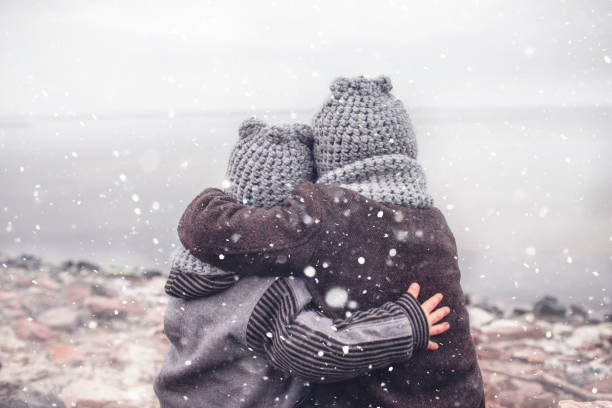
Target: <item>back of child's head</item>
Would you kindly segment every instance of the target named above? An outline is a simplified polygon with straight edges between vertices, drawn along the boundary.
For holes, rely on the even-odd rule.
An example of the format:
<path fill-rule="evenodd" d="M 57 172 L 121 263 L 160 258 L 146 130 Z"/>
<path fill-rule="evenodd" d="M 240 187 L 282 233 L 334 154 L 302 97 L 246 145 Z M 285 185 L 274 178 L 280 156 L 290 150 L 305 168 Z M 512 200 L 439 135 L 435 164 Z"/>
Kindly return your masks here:
<path fill-rule="evenodd" d="M 310 126 L 303 124 L 296 124 L 271 126 L 258 119 L 247 119 L 241 125 L 239 131 L 239 138 L 230 156 L 226 176 L 229 184 L 224 191 L 243 204 L 254 207 L 270 208 L 283 202 L 299 184 L 308 181 L 314 181 L 314 168 L 311 147 L 313 138 Z"/>
<path fill-rule="evenodd" d="M 314 159 L 320 176 L 356 162 L 378 157 L 395 154 L 416 160 L 417 152 L 417 143 L 413 127 L 408 114 L 402 102 L 391 94 L 392 86 L 391 81 L 386 75 L 371 79 L 360 76 L 352 78 L 337 78 L 330 87 L 332 95 L 315 115 L 313 119 L 314 137 Z"/>

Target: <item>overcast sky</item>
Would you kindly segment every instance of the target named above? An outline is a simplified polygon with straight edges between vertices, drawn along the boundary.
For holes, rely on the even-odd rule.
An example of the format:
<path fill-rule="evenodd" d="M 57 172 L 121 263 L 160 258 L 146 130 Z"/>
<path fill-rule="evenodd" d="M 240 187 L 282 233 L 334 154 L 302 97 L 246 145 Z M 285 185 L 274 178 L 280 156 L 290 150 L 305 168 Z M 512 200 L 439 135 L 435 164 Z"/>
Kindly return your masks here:
<path fill-rule="evenodd" d="M 323 2 L 263 1 L 43 1 L 1 0 L 0 5 L 0 116 L 169 112 L 222 110 L 315 109 L 327 94 L 330 81 L 339 74 L 389 74 L 393 79 L 396 94 L 411 106 L 432 106 L 587 105 L 612 103 L 612 2 L 607 0 L 582 1 L 534 0 L 510 1 L 327 1 Z"/>

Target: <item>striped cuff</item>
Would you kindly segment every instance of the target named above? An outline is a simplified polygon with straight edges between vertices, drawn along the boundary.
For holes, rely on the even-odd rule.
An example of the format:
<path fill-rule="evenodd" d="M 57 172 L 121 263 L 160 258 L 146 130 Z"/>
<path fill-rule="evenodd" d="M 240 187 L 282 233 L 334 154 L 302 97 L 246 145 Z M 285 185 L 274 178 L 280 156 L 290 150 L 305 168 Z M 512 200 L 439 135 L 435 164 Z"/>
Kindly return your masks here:
<path fill-rule="evenodd" d="M 403 293 L 395 303 L 402 307 L 408 316 L 413 329 L 413 338 L 414 350 L 426 349 L 429 341 L 429 325 L 425 314 L 417 300 L 410 293 Z"/>
<path fill-rule="evenodd" d="M 232 274 L 222 275 L 213 275 L 209 276 L 197 273 L 186 272 L 174 267 L 172 267 L 164 288 L 167 295 L 174 297 L 185 299 L 192 299 L 210 296 L 215 294 L 232 286 L 236 283 L 236 275 Z"/>
<path fill-rule="evenodd" d="M 175 283 L 178 272 L 173 268 L 171 268 L 169 275 L 164 287 L 165 293 L 170 296 L 180 297 L 176 293 L 175 288 Z"/>
<path fill-rule="evenodd" d="M 275 332 L 275 324 L 288 324 L 290 316 L 293 316 L 297 311 L 297 307 L 293 293 L 288 283 L 283 279 L 279 279 L 273 282 L 261 297 L 255 306 L 249 318 L 246 332 L 247 346 L 260 353 L 265 354 L 265 343 L 271 339 L 268 336 Z M 282 321 L 282 317 L 286 317 L 286 321 Z"/>

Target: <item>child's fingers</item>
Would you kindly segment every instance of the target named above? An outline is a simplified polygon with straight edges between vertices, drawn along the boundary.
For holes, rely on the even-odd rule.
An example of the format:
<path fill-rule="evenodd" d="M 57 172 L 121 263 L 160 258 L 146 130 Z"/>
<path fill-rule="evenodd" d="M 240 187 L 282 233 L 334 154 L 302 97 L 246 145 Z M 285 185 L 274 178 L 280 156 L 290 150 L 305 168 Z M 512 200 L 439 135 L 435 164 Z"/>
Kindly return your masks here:
<path fill-rule="evenodd" d="M 407 292 L 413 296 L 416 300 L 418 298 L 420 291 L 420 285 L 417 283 L 412 283 L 408 289 Z"/>
<path fill-rule="evenodd" d="M 430 350 L 437 350 L 439 349 L 439 345 L 436 343 L 432 341 L 429 341 L 427 349 Z"/>
<path fill-rule="evenodd" d="M 450 324 L 447 322 L 445 322 L 440 324 L 434 325 L 430 328 L 429 332 L 430 336 L 433 336 L 438 335 L 446 331 L 450 328 Z"/>
<path fill-rule="evenodd" d="M 441 308 L 437 309 L 430 314 L 428 316 L 428 320 L 432 325 L 436 323 L 441 320 L 450 313 L 450 308 L 446 306 Z"/>
<path fill-rule="evenodd" d="M 428 314 L 439 305 L 443 298 L 442 294 L 438 293 L 431 297 L 422 304 L 421 306 L 426 313 L 427 314 Z"/>

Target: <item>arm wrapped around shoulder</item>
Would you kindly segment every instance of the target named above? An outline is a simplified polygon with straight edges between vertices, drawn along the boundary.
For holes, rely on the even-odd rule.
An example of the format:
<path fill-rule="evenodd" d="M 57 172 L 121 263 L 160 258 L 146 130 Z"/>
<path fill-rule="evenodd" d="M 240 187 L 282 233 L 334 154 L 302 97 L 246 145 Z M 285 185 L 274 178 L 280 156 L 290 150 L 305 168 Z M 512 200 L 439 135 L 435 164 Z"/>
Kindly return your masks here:
<path fill-rule="evenodd" d="M 296 270 L 301 270 L 307 265 L 315 246 L 314 239 L 321 227 L 319 206 L 317 205 L 316 188 L 312 183 L 304 183 L 281 205 L 266 209 L 252 208 L 236 202 L 232 197 L 217 189 L 208 189 L 199 194 L 188 206 L 179 223 L 178 232 L 181 242 L 194 256 L 217 267 L 235 272 L 239 275 L 286 275 Z"/>

